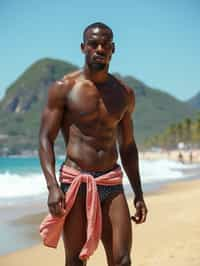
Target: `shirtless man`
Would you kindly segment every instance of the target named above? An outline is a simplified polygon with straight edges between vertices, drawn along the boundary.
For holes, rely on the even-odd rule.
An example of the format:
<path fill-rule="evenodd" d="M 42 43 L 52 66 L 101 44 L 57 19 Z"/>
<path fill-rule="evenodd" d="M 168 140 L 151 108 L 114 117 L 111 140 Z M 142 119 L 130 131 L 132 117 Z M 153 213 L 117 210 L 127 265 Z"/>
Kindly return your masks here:
<path fill-rule="evenodd" d="M 114 52 L 113 34 L 111 29 L 103 23 L 95 23 L 88 26 L 83 33 L 83 42 L 80 47 L 85 57 L 85 65 L 81 70 L 67 75 L 61 80 L 54 83 L 49 90 L 47 104 L 43 113 L 41 123 L 39 153 L 42 167 L 49 191 L 48 204 L 50 213 L 55 216 L 60 216 L 62 210 L 65 206 L 65 193 L 70 185 L 66 184 L 59 185 L 55 173 L 55 165 L 54 142 L 60 129 L 65 140 L 67 157 L 64 164 L 77 170 L 90 173 L 95 177 L 106 173 L 115 168 L 118 157 L 117 142 L 122 163 L 135 195 L 133 202 L 137 212 L 132 218 L 137 224 L 145 222 L 147 211 L 143 196 L 138 166 L 138 153 L 133 134 L 133 124 L 131 118 L 135 105 L 135 99 L 133 91 L 112 75 L 108 73 L 109 63 Z M 102 240 L 105 250 L 109 266 L 131 265 L 130 258 L 130 253 L 132 241 L 131 224 L 131 219 L 122 185 L 107 186 L 99 186 L 98 190 L 101 201 L 102 215 Z M 79 260 L 78 255 L 85 241 L 86 233 L 85 196 L 85 188 L 82 184 L 75 203 L 64 224 L 63 233 L 66 261 L 66 265 L 71 266 L 86 265 L 86 261 Z"/>

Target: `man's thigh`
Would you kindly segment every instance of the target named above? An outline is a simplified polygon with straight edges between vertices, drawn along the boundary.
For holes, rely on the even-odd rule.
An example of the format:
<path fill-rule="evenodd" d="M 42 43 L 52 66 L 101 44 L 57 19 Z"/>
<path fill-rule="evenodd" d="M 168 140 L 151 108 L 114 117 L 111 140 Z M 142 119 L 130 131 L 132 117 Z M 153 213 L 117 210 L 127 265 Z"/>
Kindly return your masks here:
<path fill-rule="evenodd" d="M 86 240 L 86 224 L 85 203 L 85 199 L 84 194 L 83 196 L 80 192 L 77 196 L 75 203 L 65 221 L 63 229 L 63 239 L 65 250 L 66 262 L 67 260 L 70 266 L 70 261 L 77 261 L 81 250 Z"/>
<path fill-rule="evenodd" d="M 128 256 L 129 258 L 132 242 L 132 234 L 130 214 L 125 196 L 123 192 L 119 192 L 107 199 L 102 205 L 102 215 L 103 219 L 102 236 L 102 240 L 107 256 L 109 265 L 113 265 L 114 261 L 118 260 L 124 256 Z"/>

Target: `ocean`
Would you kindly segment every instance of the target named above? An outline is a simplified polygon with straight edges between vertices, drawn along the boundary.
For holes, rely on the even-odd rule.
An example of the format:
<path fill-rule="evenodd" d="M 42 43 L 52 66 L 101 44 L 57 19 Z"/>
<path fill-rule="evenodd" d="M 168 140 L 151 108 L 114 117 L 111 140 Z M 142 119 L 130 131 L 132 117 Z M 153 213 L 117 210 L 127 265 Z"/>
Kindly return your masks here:
<path fill-rule="evenodd" d="M 36 198 L 40 198 L 44 196 L 47 192 L 45 180 L 44 176 L 43 176 L 38 158 L 14 157 L 0 157 L 0 206 L 10 205 L 14 205 L 20 202 L 28 201 L 29 199 Z M 141 178 L 144 190 L 147 191 L 151 186 L 155 186 L 159 184 L 188 177 L 184 174 L 184 170 L 189 168 L 194 169 L 197 165 L 185 165 L 179 162 L 164 160 L 151 161 L 147 160 L 140 160 L 140 168 Z M 62 157 L 56 161 L 57 176 L 61 164 L 63 161 Z M 125 189 L 129 189 L 128 186 L 129 183 L 125 173 L 124 172 L 124 177 L 123 182 L 125 186 Z"/>
<path fill-rule="evenodd" d="M 33 245 L 38 243 L 38 239 L 30 238 L 30 233 L 34 233 L 38 228 L 18 224 L 14 222 L 20 218 L 32 214 L 36 214 L 47 211 L 47 191 L 45 179 L 42 173 L 38 158 L 26 157 L 0 157 L 0 212 L 1 216 L 0 223 L 0 255 L 6 254 L 13 251 Z M 167 160 L 158 160 L 154 161 L 144 160 L 140 160 L 140 170 L 142 183 L 144 192 L 154 191 L 164 184 L 183 179 L 198 178 L 199 171 L 195 170 L 200 166 L 193 164 L 181 164 L 183 163 Z M 124 174 L 123 182 L 126 194 L 130 194 L 131 190 L 128 179 L 125 173 Z M 63 161 L 64 157 L 59 157 L 56 162 L 57 178 L 59 169 Z"/>

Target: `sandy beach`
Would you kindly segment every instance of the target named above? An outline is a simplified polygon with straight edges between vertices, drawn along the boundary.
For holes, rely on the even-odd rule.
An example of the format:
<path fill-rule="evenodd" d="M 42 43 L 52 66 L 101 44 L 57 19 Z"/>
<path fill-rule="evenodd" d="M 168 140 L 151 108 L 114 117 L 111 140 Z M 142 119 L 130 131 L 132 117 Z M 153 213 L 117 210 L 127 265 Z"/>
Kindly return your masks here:
<path fill-rule="evenodd" d="M 169 266 L 173 265 L 178 266 L 200 266 L 200 253 L 199 255 L 200 239 L 199 237 L 200 233 L 200 214 L 199 210 L 200 194 L 200 180 L 194 180 L 190 181 L 178 182 L 165 186 L 161 191 L 151 194 L 145 196 L 149 211 L 148 221 L 142 225 L 137 225 L 133 224 L 133 237 L 134 241 L 131 255 L 133 266 Z M 55 250 L 45 247 L 41 244 L 0 257 L 0 266 L 42 266 L 46 265 L 51 266 L 64 266 L 64 252 L 61 239 L 58 249 Z M 106 262 L 104 252 L 100 244 L 98 249 L 88 262 L 88 266 L 100 266 L 107 265 Z M 17 221 L 23 223 L 39 224 L 44 214 L 29 216 Z M 129 200 L 130 213 L 134 213 L 134 209 L 131 200 Z"/>
<path fill-rule="evenodd" d="M 187 164 L 188 163 L 200 163 L 200 151 L 199 149 L 183 150 L 179 150 L 177 149 L 168 151 L 160 149 L 161 150 L 154 151 L 150 151 L 140 152 L 139 157 L 141 158 L 139 159 L 150 160 L 159 160 L 164 159 L 176 161 L 180 161 Z M 180 153 L 182 156 L 181 161 L 180 158 Z"/>

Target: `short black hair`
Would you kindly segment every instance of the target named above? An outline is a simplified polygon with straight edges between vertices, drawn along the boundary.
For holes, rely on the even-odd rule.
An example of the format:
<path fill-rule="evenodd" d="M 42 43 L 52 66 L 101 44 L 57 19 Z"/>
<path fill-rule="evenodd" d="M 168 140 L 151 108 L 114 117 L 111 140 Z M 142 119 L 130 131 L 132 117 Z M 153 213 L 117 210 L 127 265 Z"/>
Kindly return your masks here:
<path fill-rule="evenodd" d="M 89 29 L 96 28 L 106 29 L 109 33 L 111 37 L 112 40 L 113 38 L 113 32 L 111 28 L 105 24 L 101 22 L 96 22 L 94 23 L 93 23 L 87 26 L 84 31 L 83 34 L 83 41 L 85 41 L 86 34 Z"/>

